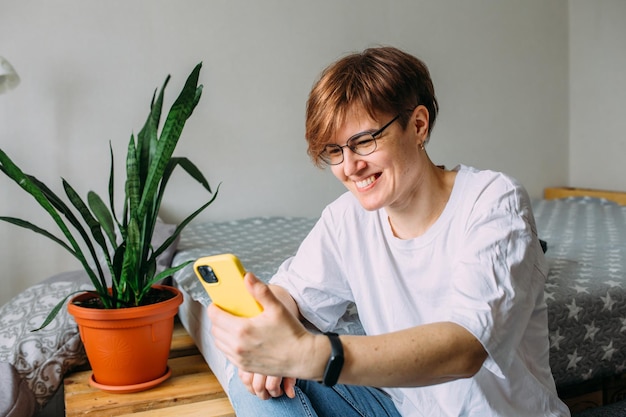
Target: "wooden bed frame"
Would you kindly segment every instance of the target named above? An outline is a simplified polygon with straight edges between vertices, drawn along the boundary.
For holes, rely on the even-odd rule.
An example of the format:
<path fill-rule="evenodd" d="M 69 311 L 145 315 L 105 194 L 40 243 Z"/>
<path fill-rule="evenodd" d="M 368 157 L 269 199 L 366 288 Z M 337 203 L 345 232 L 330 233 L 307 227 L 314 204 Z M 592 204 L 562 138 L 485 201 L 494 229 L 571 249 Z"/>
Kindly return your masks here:
<path fill-rule="evenodd" d="M 617 203 L 621 205 L 626 205 L 626 192 L 616 191 L 601 190 L 567 187 L 549 187 L 544 190 L 544 199 L 554 199 L 570 197 L 588 197 L 603 198 Z"/>

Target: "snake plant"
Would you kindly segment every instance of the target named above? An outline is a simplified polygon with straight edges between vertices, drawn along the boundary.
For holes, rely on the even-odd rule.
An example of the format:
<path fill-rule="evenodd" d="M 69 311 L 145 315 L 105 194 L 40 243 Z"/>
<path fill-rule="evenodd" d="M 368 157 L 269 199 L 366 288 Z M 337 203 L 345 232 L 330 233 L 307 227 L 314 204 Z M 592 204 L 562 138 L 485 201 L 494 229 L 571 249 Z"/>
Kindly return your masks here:
<path fill-rule="evenodd" d="M 155 91 L 152 98 L 149 115 L 142 129 L 137 135 L 131 134 L 126 156 L 126 173 L 124 201 L 121 215 L 116 214 L 114 194 L 114 153 L 110 143 L 110 166 L 108 186 L 108 205 L 93 191 L 89 192 L 85 201 L 66 180 L 62 179 L 66 202 L 34 176 L 24 173 L 0 148 L 0 170 L 34 198 L 52 218 L 62 233 L 65 239 L 22 219 L 11 217 L 0 217 L 4 221 L 40 234 L 56 242 L 78 259 L 90 279 L 102 307 L 111 309 L 135 306 L 145 304 L 153 284 L 181 269 L 185 264 L 157 273 L 157 257 L 174 242 L 185 226 L 213 202 L 217 195 L 217 190 L 213 193 L 207 180 L 198 168 L 187 158 L 172 156 L 186 122 L 199 102 L 203 86 L 198 84 L 201 62 L 192 71 L 178 97 L 173 103 L 159 132 L 164 93 L 170 77 L 168 76 L 159 92 Z M 151 245 L 159 211 L 165 190 L 172 173 L 178 166 L 204 187 L 211 196 L 209 200 L 183 220 L 168 239 L 156 248 Z M 68 296 L 54 307 L 40 328 L 47 326 L 72 294 Z M 106 281 L 106 275 L 111 275 L 111 288 Z M 99 250 L 103 255 L 104 261 L 99 261 Z"/>

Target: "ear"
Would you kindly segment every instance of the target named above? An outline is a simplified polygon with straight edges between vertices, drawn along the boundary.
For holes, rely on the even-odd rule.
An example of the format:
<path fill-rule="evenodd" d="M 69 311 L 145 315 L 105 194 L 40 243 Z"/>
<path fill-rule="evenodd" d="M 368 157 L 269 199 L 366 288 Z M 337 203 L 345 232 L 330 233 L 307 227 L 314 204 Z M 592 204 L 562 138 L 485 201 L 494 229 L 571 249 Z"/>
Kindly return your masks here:
<path fill-rule="evenodd" d="M 427 108 L 422 105 L 418 105 L 413 111 L 409 123 L 409 127 L 412 128 L 417 137 L 420 141 L 422 143 L 428 139 L 429 121 L 429 113 Z"/>

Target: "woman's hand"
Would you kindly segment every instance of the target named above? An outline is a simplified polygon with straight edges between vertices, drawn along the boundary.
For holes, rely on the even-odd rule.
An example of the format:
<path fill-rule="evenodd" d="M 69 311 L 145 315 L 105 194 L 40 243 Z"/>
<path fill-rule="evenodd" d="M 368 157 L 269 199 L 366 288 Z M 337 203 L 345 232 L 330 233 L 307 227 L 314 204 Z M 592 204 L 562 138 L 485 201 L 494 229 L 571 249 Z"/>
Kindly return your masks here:
<path fill-rule="evenodd" d="M 291 398 L 295 398 L 295 388 L 296 378 L 285 378 L 268 376 L 260 374 L 249 373 L 244 371 L 239 370 L 239 378 L 250 393 L 263 400 L 279 397 L 284 394 Z"/>
<path fill-rule="evenodd" d="M 240 378 L 249 391 L 263 399 L 279 396 L 285 393 L 290 397 L 295 396 L 294 387 L 296 377 L 310 379 L 321 378 L 325 361 L 322 357 L 319 362 L 314 360 L 316 351 L 315 345 L 316 336 L 307 331 L 295 315 L 276 296 L 269 287 L 252 274 L 247 272 L 244 281 L 247 289 L 263 308 L 263 312 L 252 318 L 244 318 L 231 315 L 213 304 L 209 305 L 208 312 L 212 325 L 211 331 L 217 346 L 240 371 Z"/>

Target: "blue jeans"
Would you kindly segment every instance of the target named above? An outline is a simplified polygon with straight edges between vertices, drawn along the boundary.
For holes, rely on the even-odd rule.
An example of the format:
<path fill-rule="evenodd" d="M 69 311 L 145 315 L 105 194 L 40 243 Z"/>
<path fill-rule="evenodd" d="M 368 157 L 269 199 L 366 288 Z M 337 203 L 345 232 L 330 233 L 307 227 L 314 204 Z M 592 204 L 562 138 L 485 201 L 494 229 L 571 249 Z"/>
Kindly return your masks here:
<path fill-rule="evenodd" d="M 235 373 L 230 382 L 229 389 L 230 398 L 236 413 L 237 417 L 347 417 L 401 417 L 390 397 L 384 392 L 378 389 L 369 387 L 346 385 L 337 385 L 331 388 L 312 381 L 298 380 L 295 389 L 296 397 L 292 399 L 285 395 L 263 401 L 248 391 Z"/>

